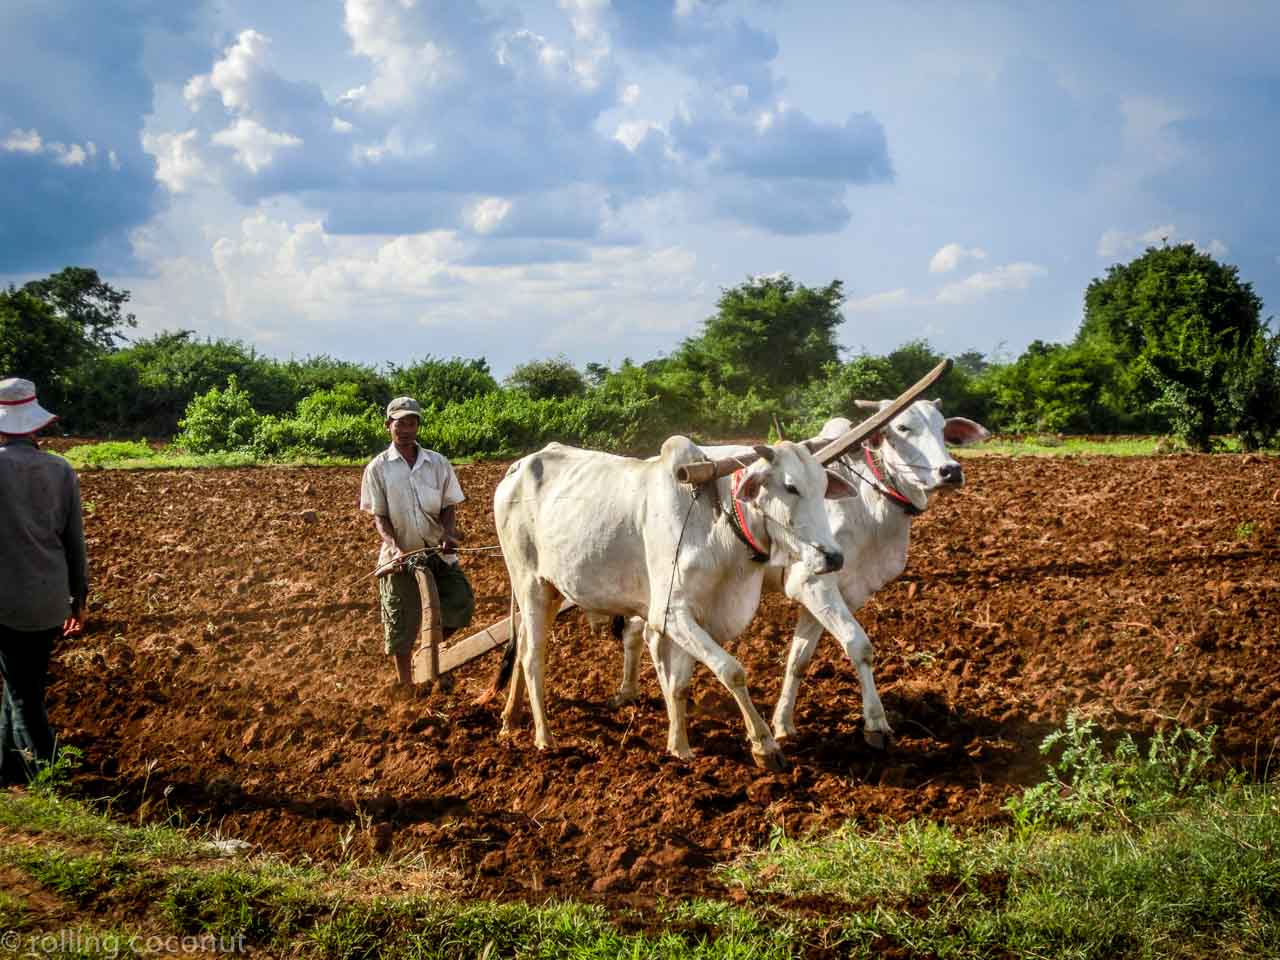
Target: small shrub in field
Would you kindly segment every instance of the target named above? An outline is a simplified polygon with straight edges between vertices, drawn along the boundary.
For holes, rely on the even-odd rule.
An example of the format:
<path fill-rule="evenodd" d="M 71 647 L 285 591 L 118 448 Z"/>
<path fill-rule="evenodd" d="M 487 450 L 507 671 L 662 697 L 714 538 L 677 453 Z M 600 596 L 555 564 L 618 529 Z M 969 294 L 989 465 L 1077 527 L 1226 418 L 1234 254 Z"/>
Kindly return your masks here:
<path fill-rule="evenodd" d="M 1049 765 L 1046 780 L 1009 801 L 1007 807 L 1018 825 L 1025 829 L 1044 823 L 1079 824 L 1095 820 L 1104 824 L 1134 820 L 1164 813 L 1180 802 L 1209 791 L 1209 767 L 1214 757 L 1213 741 L 1217 729 L 1211 726 L 1203 732 L 1179 729 L 1171 733 L 1157 732 L 1143 752 L 1129 733 L 1124 735 L 1110 753 L 1104 747 L 1095 724 L 1070 713 L 1065 728 L 1048 735 L 1040 746 L 1045 755 L 1060 747 L 1060 760 Z"/>
<path fill-rule="evenodd" d="M 490 393 L 499 389 L 484 358 L 465 359 L 457 357 L 446 360 L 429 356 L 406 367 L 392 369 L 389 391 L 384 397 L 409 395 L 418 400 L 424 410 L 431 406 L 442 408 L 451 403 L 463 402 L 474 396 Z"/>
<path fill-rule="evenodd" d="M 263 417 L 254 432 L 252 446 L 256 455 L 264 457 L 283 457 L 324 455 L 358 457 L 368 456 L 387 441 L 380 408 L 362 399 L 358 385 L 346 382 L 328 390 L 316 391 L 299 402 L 292 417 Z"/>
<path fill-rule="evenodd" d="M 184 418 L 178 422 L 182 432 L 175 438 L 175 445 L 190 453 L 199 454 L 248 449 L 251 445 L 260 417 L 252 405 L 249 394 L 240 387 L 236 378 L 233 374 L 228 380 L 225 390 L 215 387 L 193 399 L 187 407 Z"/>
<path fill-rule="evenodd" d="M 662 423 L 653 415 L 654 399 L 592 396 L 535 399 L 521 390 L 501 390 L 423 413 L 420 442 L 449 456 L 514 456 L 530 452 L 552 441 L 590 448 L 623 451 L 647 450 L 665 435 Z"/>

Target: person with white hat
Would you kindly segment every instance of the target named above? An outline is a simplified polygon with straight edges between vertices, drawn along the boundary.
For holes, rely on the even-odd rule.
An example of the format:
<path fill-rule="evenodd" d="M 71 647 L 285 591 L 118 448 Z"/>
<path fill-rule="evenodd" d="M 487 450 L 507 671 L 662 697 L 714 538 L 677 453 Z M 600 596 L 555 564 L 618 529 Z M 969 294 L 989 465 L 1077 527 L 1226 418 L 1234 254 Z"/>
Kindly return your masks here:
<path fill-rule="evenodd" d="M 446 457 L 417 443 L 421 414 L 420 404 L 411 397 L 398 397 L 387 404 L 385 424 L 392 440 L 389 447 L 370 461 L 363 474 L 359 509 L 372 515 L 381 542 L 378 587 L 386 653 L 394 657 L 397 675 L 396 690 L 412 690 L 412 653 L 421 631 L 423 606 L 415 573 L 405 565 L 415 562 L 431 576 L 439 602 L 438 611 L 429 603 L 439 623 L 428 624 L 440 641 L 471 622 L 475 604 L 472 588 L 458 563 L 456 548 L 462 538 L 456 526 L 456 505 L 465 499 L 454 469 Z M 410 560 L 399 562 L 404 554 L 419 554 Z"/>
<path fill-rule="evenodd" d="M 0 379 L 0 568 L 6 572 L 0 579 L 0 672 L 4 677 L 3 703 L 0 707 L 0 786 L 26 782 L 54 758 L 54 738 L 44 706 L 48 666 L 56 638 L 80 632 L 88 588 L 88 569 L 78 476 L 66 460 L 40 450 L 33 437 L 58 418 L 39 405 L 33 383 L 22 378 Z"/>

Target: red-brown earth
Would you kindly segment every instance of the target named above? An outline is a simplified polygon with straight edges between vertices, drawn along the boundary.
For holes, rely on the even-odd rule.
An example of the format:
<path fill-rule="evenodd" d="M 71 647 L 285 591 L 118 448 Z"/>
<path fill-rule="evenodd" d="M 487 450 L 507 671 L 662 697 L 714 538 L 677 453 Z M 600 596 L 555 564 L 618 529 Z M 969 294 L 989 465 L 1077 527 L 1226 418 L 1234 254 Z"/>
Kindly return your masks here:
<path fill-rule="evenodd" d="M 1114 735 L 1215 723 L 1223 759 L 1263 776 L 1280 736 L 1280 458 L 1182 455 L 1150 458 L 967 459 L 968 485 L 917 520 L 906 574 L 871 599 L 858 616 L 875 644 L 877 684 L 898 737 L 887 753 L 863 744 L 857 674 L 826 637 L 802 688 L 787 772 L 769 775 L 753 767 L 738 710 L 705 669 L 695 675 L 688 728 L 696 759 L 684 763 L 664 755 L 666 714 L 647 662 L 641 702 L 614 712 L 605 705 L 621 674 L 620 645 L 570 612 L 558 623 L 549 655 L 550 718 L 560 748 L 539 754 L 527 726 L 510 742 L 498 739 L 500 703 L 471 705 L 490 680 L 496 653 L 459 669 L 454 691 L 408 701 L 392 696 L 372 580 L 376 536 L 357 508 L 359 468 L 287 468 L 193 471 L 86 472 L 82 477 L 93 585 L 87 630 L 57 649 L 49 711 L 63 739 L 86 752 L 76 788 L 133 817 L 193 820 L 287 857 L 336 858 L 370 851 L 449 865 L 462 893 L 503 897 L 578 896 L 618 904 L 719 889 L 710 866 L 766 839 L 775 826 L 796 836 L 841 825 L 925 818 L 965 826 L 1001 821 L 1007 797 L 1044 775 L 1039 742 L 1076 709 Z M 766 717 L 776 699 L 795 614 L 787 600 L 768 596 L 751 629 L 731 648 L 747 667 L 752 695 Z M 469 499 L 459 510 L 470 548 L 496 544 L 490 498 L 506 464 L 480 463 L 457 470 Z M 478 595 L 477 628 L 507 615 L 509 591 L 500 555 L 477 551 L 463 561 Z"/>

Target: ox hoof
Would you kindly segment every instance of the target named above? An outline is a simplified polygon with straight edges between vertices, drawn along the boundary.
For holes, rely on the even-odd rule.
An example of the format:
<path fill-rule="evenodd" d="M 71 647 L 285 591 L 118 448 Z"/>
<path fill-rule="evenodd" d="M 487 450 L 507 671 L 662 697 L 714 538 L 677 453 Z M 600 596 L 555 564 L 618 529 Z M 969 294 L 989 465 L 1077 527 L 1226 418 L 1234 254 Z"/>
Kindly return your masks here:
<path fill-rule="evenodd" d="M 868 729 L 864 731 L 864 739 L 866 743 L 874 749 L 882 751 L 887 750 L 891 744 L 891 732 L 872 730 Z"/>
<path fill-rule="evenodd" d="M 782 741 L 796 736 L 797 732 L 793 726 L 783 726 L 779 727 L 775 727 L 774 738 L 777 741 Z"/>
<path fill-rule="evenodd" d="M 781 751 L 758 751 L 753 749 L 752 753 L 755 764 L 760 768 L 778 774 L 786 769 L 786 762 Z"/>
<path fill-rule="evenodd" d="M 627 694 L 619 693 L 612 696 L 607 700 L 607 704 L 610 709 L 619 709 L 635 702 L 639 698 L 636 694 L 631 693 Z"/>

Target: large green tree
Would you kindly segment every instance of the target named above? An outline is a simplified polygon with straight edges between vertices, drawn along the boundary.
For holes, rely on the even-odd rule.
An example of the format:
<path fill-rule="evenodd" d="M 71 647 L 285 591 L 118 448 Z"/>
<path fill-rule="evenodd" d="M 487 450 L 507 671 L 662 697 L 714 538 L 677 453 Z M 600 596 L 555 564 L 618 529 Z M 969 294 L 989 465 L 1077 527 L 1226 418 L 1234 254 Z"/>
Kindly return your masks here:
<path fill-rule="evenodd" d="M 57 380 L 83 348 L 80 331 L 74 323 L 58 314 L 44 301 L 28 292 L 10 287 L 7 291 L 0 291 L 0 377 L 18 376 L 33 381 L 40 393 L 52 402 Z"/>
<path fill-rule="evenodd" d="M 1248 411 L 1251 435 L 1257 435 L 1258 396 L 1274 389 L 1275 369 L 1266 359 L 1274 354 L 1273 339 L 1261 316 L 1262 302 L 1249 283 L 1240 281 L 1236 266 L 1223 264 L 1189 244 L 1153 247 L 1128 264 L 1111 266 L 1104 278 L 1093 280 L 1085 294 L 1085 316 L 1075 344 L 1111 352 L 1120 369 L 1119 395 L 1137 408 L 1147 408 L 1166 418 L 1172 432 L 1196 449 L 1208 449 L 1212 433 L 1236 431 Z"/>
<path fill-rule="evenodd" d="M 137 326 L 135 316 L 123 310 L 131 296 L 129 291 L 116 289 L 101 279 L 95 269 L 71 266 L 46 278 L 25 284 L 22 290 L 44 301 L 60 316 L 78 326 L 85 343 L 106 352 L 116 347 L 118 342 L 127 339 L 122 328 Z"/>
<path fill-rule="evenodd" d="M 753 388 L 764 394 L 776 394 L 806 383 L 838 357 L 835 329 L 843 320 L 840 309 L 844 296 L 840 279 L 820 288 L 809 288 L 784 275 L 750 278 L 740 285 L 722 292 L 717 304 L 718 312 L 706 320 L 701 335 L 684 341 L 672 360 L 708 376 L 714 386 L 745 393 Z"/>
<path fill-rule="evenodd" d="M 122 312 L 131 294 L 114 288 L 102 281 L 95 270 L 71 266 L 46 278 L 0 292 L 0 376 L 22 376 L 37 383 L 37 389 L 53 403 L 60 403 L 68 393 L 66 381 L 72 369 L 89 359 L 111 351 L 123 328 L 136 325 L 133 315 Z"/>

